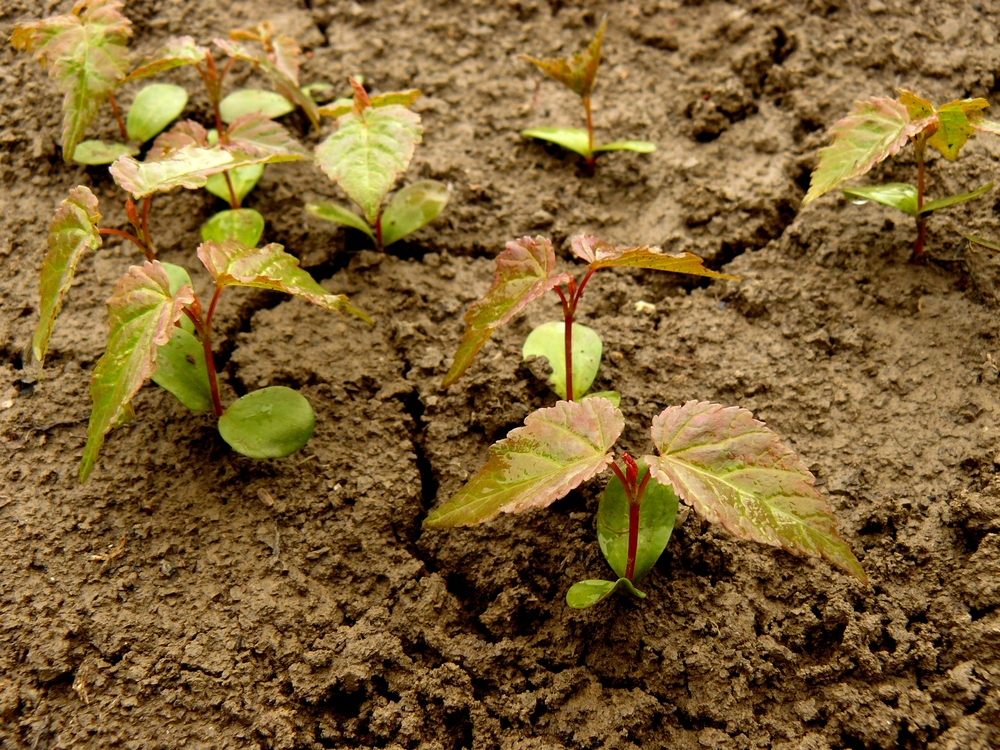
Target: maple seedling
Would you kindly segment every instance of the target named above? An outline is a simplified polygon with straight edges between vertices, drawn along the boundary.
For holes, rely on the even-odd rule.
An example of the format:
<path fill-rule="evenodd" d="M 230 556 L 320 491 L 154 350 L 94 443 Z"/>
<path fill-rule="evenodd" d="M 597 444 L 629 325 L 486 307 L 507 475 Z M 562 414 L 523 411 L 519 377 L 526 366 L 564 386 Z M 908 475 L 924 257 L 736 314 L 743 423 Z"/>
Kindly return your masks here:
<path fill-rule="evenodd" d="M 591 97 L 601 57 L 601 47 L 607 22 L 605 18 L 600 25 L 594 38 L 586 51 L 571 58 L 537 59 L 524 55 L 520 56 L 535 65 L 548 75 L 574 92 L 582 99 L 586 117 L 587 130 L 575 128 L 541 127 L 522 130 L 522 136 L 548 141 L 584 156 L 589 167 L 594 168 L 597 153 L 624 150 L 642 153 L 652 153 L 657 147 L 651 142 L 633 140 L 617 141 L 595 147 Z"/>
<path fill-rule="evenodd" d="M 107 348 L 95 367 L 90 390 L 93 404 L 79 476 L 81 482 L 89 478 L 107 433 L 133 415 L 131 400 L 147 380 L 152 379 L 194 412 L 211 411 L 218 419 L 219 434 L 235 450 L 254 459 L 286 456 L 300 449 L 312 435 L 315 417 L 307 401 L 297 391 L 281 386 L 266 387 L 242 396 L 227 408 L 222 406 L 212 348 L 212 320 L 222 291 L 231 286 L 263 288 L 295 295 L 329 310 L 347 313 L 371 323 L 365 313 L 349 304 L 345 296 L 329 294 L 275 242 L 259 249 L 234 240 L 202 242 L 196 253 L 214 282 L 214 292 L 207 307 L 198 299 L 185 268 L 157 261 L 148 228 L 149 199 L 144 200 L 141 219 L 131 196 L 125 208 L 134 232 L 98 227 L 100 216 L 97 199 L 86 186 L 73 189 L 55 214 L 48 233 L 48 252 L 40 274 L 40 320 L 33 339 L 33 354 L 40 363 L 44 362 L 54 324 L 82 255 L 101 246 L 104 234 L 122 236 L 135 244 L 147 258 L 142 266 L 134 266 L 118 281 L 106 307 L 111 325 Z M 116 175 L 131 191 L 154 190 L 152 174 L 131 172 L 124 178 Z M 183 184 L 182 178 L 175 173 L 171 185 Z"/>
<path fill-rule="evenodd" d="M 689 253 L 669 254 L 654 246 L 616 247 L 591 236 L 577 235 L 571 241 L 572 253 L 589 265 L 578 283 L 569 273 L 555 271 L 556 259 L 551 242 L 543 237 L 526 237 L 507 243 L 506 249 L 497 256 L 493 283 L 486 295 L 471 306 L 464 317 L 466 327 L 452 366 L 443 381 L 443 387 L 448 387 L 460 377 L 495 330 L 521 312 L 534 300 L 553 289 L 562 304 L 563 320 L 543 324 L 532 331 L 524 345 L 523 356 L 546 356 L 551 368 L 549 384 L 560 398 L 574 400 L 584 397 L 597 375 L 603 347 L 599 335 L 593 330 L 574 321 L 581 296 L 593 273 L 600 269 L 614 267 L 642 268 L 715 278 L 730 279 L 737 278 L 706 269 L 701 258 Z M 617 394 L 609 393 L 598 394 L 618 398 Z"/>
<path fill-rule="evenodd" d="M 444 183 L 431 180 L 421 180 L 398 191 L 383 209 L 383 204 L 397 177 L 406 170 L 422 137 L 422 128 L 419 115 L 408 108 L 421 94 L 415 90 L 369 97 L 363 86 L 352 77 L 353 100 L 346 102 L 340 100 L 320 109 L 320 114 L 336 119 L 336 130 L 317 147 L 315 159 L 317 164 L 330 179 L 339 184 L 348 196 L 363 212 L 363 216 L 336 203 L 326 201 L 307 204 L 306 209 L 315 216 L 366 233 L 382 249 L 419 229 L 439 215 L 448 201 L 449 189 Z"/>
<path fill-rule="evenodd" d="M 854 111 L 833 125 L 830 131 L 832 143 L 818 152 L 819 164 L 811 175 L 810 187 L 803 201 L 804 205 L 855 177 L 865 174 L 878 163 L 900 151 L 911 140 L 917 165 L 917 185 L 895 183 L 855 188 L 840 188 L 844 194 L 858 202 L 875 201 L 898 209 L 915 218 L 917 231 L 912 260 L 919 263 L 924 257 L 927 216 L 933 212 L 983 195 L 993 187 L 992 181 L 973 191 L 929 201 L 925 200 L 925 158 L 928 145 L 950 161 L 954 161 L 967 141 L 978 130 L 1000 134 L 1000 124 L 983 118 L 983 112 L 989 105 L 985 99 L 956 100 L 936 108 L 932 103 L 905 90 L 899 90 L 899 99 L 880 97 L 856 102 Z"/>

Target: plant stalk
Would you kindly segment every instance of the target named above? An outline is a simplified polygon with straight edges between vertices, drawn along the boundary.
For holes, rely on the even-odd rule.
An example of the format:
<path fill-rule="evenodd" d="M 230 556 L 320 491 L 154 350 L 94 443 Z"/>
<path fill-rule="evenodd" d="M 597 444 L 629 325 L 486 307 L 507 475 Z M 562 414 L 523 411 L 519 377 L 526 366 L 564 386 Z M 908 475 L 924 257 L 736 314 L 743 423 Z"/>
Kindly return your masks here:
<path fill-rule="evenodd" d="M 109 102 L 114 116 L 119 128 L 123 140 L 127 142 L 129 139 L 127 129 L 118 106 L 113 92 L 109 92 Z"/>
<path fill-rule="evenodd" d="M 184 307 L 183 311 L 193 323 L 203 347 L 206 362 L 206 366 L 213 403 L 213 413 L 216 418 L 222 417 L 223 411 L 217 381 L 217 372 L 215 366 L 211 338 L 211 331 L 208 323 L 222 288 L 218 286 L 210 308 L 205 322 L 200 319 L 200 307 L 198 307 L 199 313 L 195 314 L 189 307 Z"/>
<path fill-rule="evenodd" d="M 240 204 L 237 196 L 228 170 L 222 172 L 226 182 L 230 196 L 231 209 L 239 209 Z"/>
<path fill-rule="evenodd" d="M 917 230 L 917 236 L 914 245 L 912 261 L 916 263 L 923 261 L 924 248 L 926 233 L 926 216 L 920 215 L 924 201 L 925 179 L 925 151 L 926 139 L 922 135 L 915 140 L 915 153 L 918 169 L 917 202 L 917 208 L 918 214 L 916 218 Z"/>
<path fill-rule="evenodd" d="M 155 257 L 139 238 L 125 231 L 111 228 L 100 228 L 99 233 L 103 235 L 113 235 L 122 237 L 130 241 L 138 247 L 144 254 L 148 261 L 153 261 Z"/>
<path fill-rule="evenodd" d="M 144 199 L 142 211 L 142 220 L 141 224 L 143 235 L 143 239 L 149 254 L 155 257 L 155 252 L 151 240 L 148 224 L 148 217 L 152 198 L 151 194 Z"/>
<path fill-rule="evenodd" d="M 377 246 L 379 250 L 384 250 L 383 246 L 381 222 L 382 214 L 382 210 L 380 209 L 375 222 L 374 229 Z"/>
<path fill-rule="evenodd" d="M 586 117 L 588 134 L 588 149 L 587 164 L 589 168 L 595 167 L 596 158 L 594 154 L 594 137 L 593 130 L 592 113 L 590 96 L 589 95 L 582 98 L 586 113 Z"/>

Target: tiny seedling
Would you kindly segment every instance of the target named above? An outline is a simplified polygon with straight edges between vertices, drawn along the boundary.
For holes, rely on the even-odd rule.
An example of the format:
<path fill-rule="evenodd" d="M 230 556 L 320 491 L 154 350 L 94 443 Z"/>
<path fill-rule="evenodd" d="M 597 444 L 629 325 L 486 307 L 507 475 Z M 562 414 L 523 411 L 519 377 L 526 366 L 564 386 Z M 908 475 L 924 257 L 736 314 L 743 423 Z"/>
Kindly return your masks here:
<path fill-rule="evenodd" d="M 607 398 L 594 397 L 578 401 L 562 401 L 529 414 L 523 425 L 492 446 L 490 459 L 462 489 L 424 520 L 425 528 L 446 528 L 484 523 L 502 512 L 515 513 L 546 507 L 610 466 L 616 475 L 601 498 L 597 521 L 600 546 L 617 577 L 616 581 L 587 580 L 574 585 L 566 595 L 569 606 L 587 608 L 620 589 L 642 599 L 646 596 L 634 586 L 653 566 L 669 540 L 679 499 L 691 505 L 703 520 L 721 525 L 737 538 L 760 542 L 798 554 L 821 557 L 867 584 L 867 577 L 848 545 L 838 536 L 831 508 L 813 486 L 815 479 L 795 453 L 781 443 L 775 434 L 745 409 L 695 401 L 665 409 L 652 422 L 652 441 L 659 455 L 645 455 L 642 468 L 626 454 L 617 465 L 612 448 L 625 426 L 622 412 Z"/>
<path fill-rule="evenodd" d="M 593 168 L 598 152 L 625 150 L 642 153 L 652 153 L 657 147 L 651 142 L 628 140 L 595 146 L 591 99 L 592 92 L 601 58 L 601 47 L 607 21 L 603 20 L 595 36 L 585 53 L 574 55 L 569 61 L 564 58 L 548 59 L 535 59 L 522 54 L 522 57 L 535 65 L 548 75 L 574 92 L 581 98 L 585 110 L 587 130 L 575 128 L 541 127 L 522 131 L 522 136 L 548 141 L 575 152 L 585 157 L 588 167 Z"/>
<path fill-rule="evenodd" d="M 898 209 L 915 218 L 917 230 L 912 259 L 916 262 L 923 260 L 927 217 L 930 213 L 983 195 L 993 187 L 992 181 L 973 191 L 925 202 L 925 158 L 928 145 L 950 161 L 954 161 L 967 141 L 978 130 L 1000 134 L 1000 124 L 985 119 L 982 113 L 989 105 L 985 99 L 956 100 L 937 108 L 930 102 L 901 89 L 899 99 L 880 97 L 856 102 L 854 111 L 831 127 L 832 144 L 818 151 L 819 164 L 812 174 L 809 189 L 803 201 L 804 205 L 855 177 L 865 174 L 876 164 L 899 152 L 908 141 L 913 141 L 917 167 L 917 185 L 894 183 L 856 188 L 841 188 L 843 193 L 857 202 L 872 200 Z"/>
<path fill-rule="evenodd" d="M 668 254 L 654 246 L 616 247 L 591 236 L 579 235 L 572 238 L 572 253 L 589 265 L 579 284 L 569 273 L 555 271 L 556 259 L 551 242 L 543 237 L 526 237 L 507 243 L 505 250 L 497 256 L 493 283 L 486 295 L 471 306 L 464 318 L 466 327 L 452 366 L 443 381 L 443 387 L 448 387 L 460 377 L 495 330 L 525 309 L 530 302 L 553 290 L 561 299 L 564 320 L 539 325 L 527 338 L 523 351 L 524 356 L 546 356 L 551 368 L 549 384 L 560 398 L 574 400 L 584 397 L 597 375 L 603 346 L 599 335 L 590 328 L 574 322 L 579 302 L 587 283 L 596 270 L 612 267 L 642 268 L 723 279 L 736 279 L 704 267 L 702 259 L 690 253 Z M 617 393 L 600 393 L 617 400 Z"/>
<path fill-rule="evenodd" d="M 445 184 L 431 180 L 422 180 L 399 190 L 383 209 L 383 204 L 398 176 L 406 170 L 422 137 L 420 116 L 407 108 L 421 93 L 415 90 L 369 97 L 362 85 L 352 78 L 353 100 L 346 102 L 339 100 L 319 112 L 336 120 L 336 131 L 316 148 L 316 163 L 329 178 L 339 184 L 349 198 L 363 211 L 363 217 L 348 208 L 329 201 L 307 204 L 306 209 L 315 216 L 366 233 L 382 249 L 422 227 L 440 214 L 448 200 L 449 190 Z"/>
<path fill-rule="evenodd" d="M 117 283 L 107 306 L 111 330 L 106 351 L 95 366 L 90 390 L 93 404 L 79 476 L 81 482 L 89 478 L 107 433 L 133 416 L 131 400 L 146 381 L 152 379 L 194 412 L 211 411 L 217 419 L 221 436 L 235 450 L 254 459 L 286 456 L 300 449 L 312 435 L 315 418 L 306 399 L 287 387 L 268 387 L 246 394 L 224 409 L 220 397 L 212 347 L 212 319 L 222 291 L 229 286 L 257 287 L 295 295 L 329 310 L 345 312 L 371 323 L 366 314 L 349 304 L 345 296 L 329 294 L 277 243 L 258 248 L 231 239 L 203 242 L 196 253 L 215 283 L 214 293 L 207 308 L 200 303 L 185 268 L 157 261 L 148 229 L 149 199 L 144 200 L 141 219 L 130 196 L 125 209 L 134 233 L 98 226 L 100 216 L 97 198 L 84 185 L 74 189 L 56 212 L 47 235 L 49 250 L 40 274 L 40 319 L 33 341 L 33 352 L 39 363 L 44 362 L 54 324 L 82 255 L 101 246 L 104 235 L 117 235 L 132 241 L 147 258 L 142 266 L 133 266 Z M 115 177 L 132 192 L 156 189 L 152 174 L 133 172 L 124 177 Z M 160 180 L 172 179 L 172 187 L 184 183 L 175 168 L 171 179 L 159 173 Z"/>

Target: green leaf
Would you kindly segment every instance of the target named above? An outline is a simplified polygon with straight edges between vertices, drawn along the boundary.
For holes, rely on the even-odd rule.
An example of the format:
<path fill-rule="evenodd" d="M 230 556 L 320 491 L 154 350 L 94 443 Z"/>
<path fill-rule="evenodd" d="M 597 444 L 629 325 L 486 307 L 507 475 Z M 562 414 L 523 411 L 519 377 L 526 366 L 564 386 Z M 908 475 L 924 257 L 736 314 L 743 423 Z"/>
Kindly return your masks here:
<path fill-rule="evenodd" d="M 165 262 L 161 262 L 164 271 L 167 275 L 169 282 L 169 291 L 172 296 L 176 295 L 180 289 L 186 286 L 194 288 L 190 276 L 185 268 L 177 265 Z M 181 328 L 189 333 L 194 334 L 195 330 L 194 324 L 188 316 L 182 315 L 179 320 Z"/>
<path fill-rule="evenodd" d="M 175 296 L 169 293 L 169 280 L 162 266 L 157 261 L 147 262 L 141 267 L 133 267 L 118 281 L 113 296 L 107 301 L 110 329 L 107 349 L 95 367 L 90 391 L 93 404 L 79 476 L 81 482 L 86 481 L 93 469 L 107 432 L 131 416 L 130 400 L 155 370 L 158 349 L 169 341 L 184 307 L 195 300 L 191 287 L 183 287 Z"/>
<path fill-rule="evenodd" d="M 264 171 L 264 164 L 258 164 L 236 168 L 228 171 L 237 199 L 237 203 L 241 203 L 259 181 Z M 227 183 L 222 173 L 217 173 L 208 177 L 205 187 L 207 191 L 228 203 L 231 197 Z"/>
<path fill-rule="evenodd" d="M 219 149 L 209 149 L 192 146 L 183 146 L 158 161 L 139 162 L 130 156 L 122 156 L 111 166 L 110 171 L 117 184 L 138 199 L 159 191 L 168 191 L 178 187 L 192 189 L 204 187 L 209 175 L 229 169 L 238 164 L 238 160 L 232 153 Z"/>
<path fill-rule="evenodd" d="M 607 22 L 605 18 L 599 27 L 595 36 L 585 53 L 574 55 L 569 61 L 564 58 L 546 59 L 535 59 L 522 54 L 522 57 L 531 62 L 551 77 L 573 91 L 582 98 L 588 98 L 591 94 L 601 58 L 601 46 Z"/>
<path fill-rule="evenodd" d="M 475 356 L 496 329 L 518 314 L 532 301 L 560 284 L 569 282 L 571 275 L 564 273 L 554 274 L 555 257 L 551 242 L 543 237 L 524 237 L 519 240 L 508 242 L 504 251 L 497 256 L 493 282 L 487 294 L 471 306 L 464 316 L 465 330 L 452 365 L 441 386 L 447 387 L 456 381 L 471 363 Z"/>
<path fill-rule="evenodd" d="M 155 383 L 175 396 L 185 407 L 194 412 L 206 412 L 212 410 L 213 402 L 209 380 L 204 349 L 200 340 L 188 331 L 180 328 L 174 331 L 169 341 L 159 348 L 156 361 L 156 369 L 151 378 Z"/>
<path fill-rule="evenodd" d="M 534 138 L 551 142 L 589 158 L 592 154 L 589 147 L 589 137 L 586 130 L 574 128 L 539 127 L 522 131 L 521 135 L 525 137 Z"/>
<path fill-rule="evenodd" d="M 651 153 L 656 151 L 656 145 L 650 142 L 645 141 L 628 140 L 624 141 L 618 141 L 595 147 L 594 152 L 600 152 L 626 150 L 641 153 Z"/>
<path fill-rule="evenodd" d="M 328 310 L 347 313 L 373 324 L 366 314 L 348 303 L 346 296 L 329 294 L 305 271 L 298 267 L 298 259 L 284 252 L 280 244 L 273 243 L 259 249 L 247 246 L 232 240 L 222 242 L 203 242 L 198 249 L 198 256 L 219 287 L 234 285 L 261 288 L 284 292 L 304 299 Z"/>
<path fill-rule="evenodd" d="M 812 174 L 810 187 L 802 203 L 806 204 L 835 188 L 844 182 L 867 172 L 876 164 L 898 152 L 906 143 L 909 137 L 921 131 L 926 123 L 922 121 L 912 122 L 905 105 L 886 97 L 877 97 L 870 100 L 856 102 L 854 111 L 833 125 L 830 131 L 833 141 L 831 145 L 820 150 L 818 154 L 819 164 Z"/>
<path fill-rule="evenodd" d="M 567 398 L 565 358 L 565 324 L 562 320 L 543 324 L 535 328 L 526 339 L 522 351 L 523 357 L 535 356 L 546 357 L 551 371 L 549 383 L 553 391 L 562 399 Z M 603 349 L 603 345 L 599 336 L 594 330 L 580 324 L 572 323 L 572 353 L 574 384 L 574 399 L 578 400 L 587 392 L 596 377 L 600 364 Z"/>
<path fill-rule="evenodd" d="M 1000 252 L 1000 244 L 998 244 L 972 234 L 963 234 L 964 237 L 971 242 L 982 246 L 994 251 Z"/>
<path fill-rule="evenodd" d="M 911 121 L 922 120 L 926 120 L 933 117 L 935 113 L 935 108 L 931 102 L 904 89 L 896 89 L 900 95 L 898 101 L 906 108 Z"/>
<path fill-rule="evenodd" d="M 204 61 L 208 54 L 208 48 L 198 45 L 192 36 L 183 36 L 170 41 L 151 58 L 130 73 L 121 83 L 153 76 L 171 69 L 186 65 L 196 65 Z"/>
<path fill-rule="evenodd" d="M 955 101 L 941 106 L 936 113 L 938 128 L 927 140 L 927 144 L 939 151 L 948 161 L 954 161 L 958 156 L 961 149 L 975 132 L 975 127 L 971 124 L 970 119 L 981 118 L 982 110 L 990 106 L 986 99 L 975 99 Z"/>
<path fill-rule="evenodd" d="M 374 225 L 378 217 L 382 202 L 400 173 L 405 171 L 421 138 L 422 130 L 419 116 L 400 105 L 391 105 L 374 109 L 366 109 L 361 113 L 352 111 L 338 118 L 336 131 L 316 148 L 316 162 L 328 177 L 338 183 L 353 201 L 361 207 L 369 224 Z"/>
<path fill-rule="evenodd" d="M 419 90 L 414 89 L 401 92 L 393 92 L 372 96 L 370 99 L 370 106 L 374 108 L 382 107 L 392 105 L 400 105 L 404 107 L 409 107 L 413 102 L 423 94 Z"/>
<path fill-rule="evenodd" d="M 306 210 L 319 218 L 362 231 L 375 241 L 375 235 L 373 230 L 363 218 L 349 209 L 330 202 L 323 202 L 306 204 Z"/>
<path fill-rule="evenodd" d="M 567 605 L 573 608 L 581 609 L 588 608 L 598 603 L 618 590 L 623 590 L 635 597 L 641 599 L 645 598 L 646 594 L 638 590 L 626 578 L 619 578 L 616 582 L 601 580 L 587 580 L 576 583 L 569 590 L 566 597 Z"/>
<path fill-rule="evenodd" d="M 129 111 L 126 123 L 129 139 L 143 143 L 153 138 L 180 115 L 187 103 L 188 97 L 187 92 L 179 86 L 168 84 L 150 84 L 138 93 Z"/>
<path fill-rule="evenodd" d="M 919 214 L 925 215 L 937 210 L 948 207 L 972 199 L 979 197 L 990 191 L 993 187 L 994 183 L 991 182 L 971 192 L 949 196 L 925 203 Z"/>
<path fill-rule="evenodd" d="M 78 144 L 73 154 L 73 160 L 77 163 L 92 166 L 110 164 L 120 157 L 127 154 L 134 156 L 138 154 L 140 150 L 130 145 L 116 142 L 109 143 L 97 140 L 85 140 Z"/>
<path fill-rule="evenodd" d="M 47 66 L 49 75 L 57 80 L 64 94 L 62 147 L 64 162 L 70 162 L 99 106 L 124 78 L 128 63 L 126 45 L 131 34 L 131 22 L 120 13 L 121 3 L 117 0 L 82 0 L 74 5 L 72 14 L 56 16 L 33 23 L 15 26 L 10 41 L 15 48 L 32 52 L 43 67 Z"/>
<path fill-rule="evenodd" d="M 489 449 L 492 456 L 471 481 L 443 505 L 432 512 L 424 521 L 424 528 L 441 528 L 470 525 L 487 521 L 502 513 L 518 513 L 547 506 L 606 468 L 614 460 L 610 450 L 624 428 L 624 417 L 606 399 L 589 399 L 579 402 L 558 401 L 555 406 L 538 410 L 528 415 L 523 427 L 515 429 Z"/>
<path fill-rule="evenodd" d="M 264 228 L 264 217 L 254 209 L 241 208 L 222 211 L 216 214 L 201 227 L 201 239 L 206 242 L 210 241 L 221 242 L 228 240 L 234 240 L 248 247 L 255 247 L 263 234 Z"/>
<path fill-rule="evenodd" d="M 661 484 L 651 477 L 646 486 L 640 507 L 638 544 L 634 572 L 634 582 L 640 581 L 655 564 L 665 549 L 673 530 L 679 503 L 678 497 L 670 487 Z M 615 476 L 609 482 L 600 500 L 597 516 L 597 535 L 601 550 L 612 569 L 621 578 L 626 578 L 629 534 L 629 504 L 621 481 Z M 649 472 L 644 462 L 639 461 L 639 480 Z"/>
<path fill-rule="evenodd" d="M 438 216 L 448 202 L 450 191 L 447 185 L 437 181 L 426 180 L 416 182 L 397 192 L 384 210 L 381 221 L 383 248 L 418 230 Z"/>
<path fill-rule="evenodd" d="M 912 216 L 917 216 L 917 188 L 907 183 L 887 183 L 887 184 L 845 189 L 841 189 L 846 197 L 862 200 L 872 200 L 898 209 Z"/>
<path fill-rule="evenodd" d="M 234 120 L 226 130 L 227 142 L 219 144 L 221 148 L 231 151 L 236 151 L 251 157 L 270 157 L 269 162 L 282 161 L 293 161 L 302 158 L 305 154 L 300 145 L 283 126 L 259 113 L 250 113 Z"/>
<path fill-rule="evenodd" d="M 582 397 L 583 399 L 596 398 L 604 398 L 611 402 L 614 407 L 616 408 L 620 407 L 621 395 L 615 391 L 601 391 L 587 394 Z"/>
<path fill-rule="evenodd" d="M 993 134 L 1000 135 L 1000 123 L 986 119 L 980 116 L 981 117 L 970 117 L 970 122 L 973 127 L 984 132 L 989 132 Z"/>
<path fill-rule="evenodd" d="M 589 264 L 590 268 L 595 270 L 610 267 L 634 267 L 715 278 L 738 280 L 738 277 L 722 274 L 705 268 L 702 259 L 690 253 L 666 254 L 659 247 L 646 245 L 642 246 L 614 246 L 595 237 L 584 235 L 577 235 L 572 238 L 572 250 L 575 255 Z"/>
<path fill-rule="evenodd" d="M 65 296 L 71 286 L 77 264 L 85 252 L 99 248 L 103 242 L 97 226 L 101 216 L 98 210 L 98 200 L 86 186 L 80 186 L 72 190 L 56 211 L 50 224 L 47 240 L 48 251 L 39 276 L 40 318 L 33 339 L 33 354 L 40 364 L 44 361 L 55 320 L 59 313 Z"/>
<path fill-rule="evenodd" d="M 838 535 L 830 506 L 814 488 L 814 477 L 794 452 L 780 443 L 776 435 L 745 409 L 689 400 L 683 407 L 669 407 L 654 419 L 652 429 L 653 441 L 661 455 L 644 457 L 654 477 L 663 484 L 667 484 L 705 520 L 720 524 L 736 537 L 782 548 L 790 552 L 824 558 L 867 584 L 867 576 L 848 545 Z"/>
<path fill-rule="evenodd" d="M 315 415 L 307 400 L 295 390 L 282 386 L 271 386 L 247 394 L 233 403 L 219 419 L 218 428 L 221 436 L 234 450 L 248 457 L 258 459 L 281 458 L 292 454 L 301 449 L 314 433 Z"/>
<path fill-rule="evenodd" d="M 242 89 L 231 93 L 220 102 L 220 111 L 223 122 L 228 123 L 249 114 L 260 114 L 269 119 L 273 119 L 284 115 L 294 110 L 296 106 L 279 94 L 270 91 L 255 89 Z"/>

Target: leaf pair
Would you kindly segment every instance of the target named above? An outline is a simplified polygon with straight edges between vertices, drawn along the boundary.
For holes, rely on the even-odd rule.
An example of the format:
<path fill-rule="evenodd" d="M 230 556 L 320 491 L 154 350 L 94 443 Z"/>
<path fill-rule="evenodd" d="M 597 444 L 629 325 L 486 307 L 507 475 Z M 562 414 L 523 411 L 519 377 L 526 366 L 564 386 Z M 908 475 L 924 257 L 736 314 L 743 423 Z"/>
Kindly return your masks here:
<path fill-rule="evenodd" d="M 643 458 L 655 480 L 669 487 L 707 521 L 720 524 L 738 538 L 757 541 L 792 552 L 826 559 L 864 582 L 867 577 L 848 546 L 838 537 L 830 507 L 813 487 L 814 477 L 792 451 L 780 443 L 776 435 L 744 409 L 692 401 L 681 407 L 669 407 L 653 420 L 652 437 L 659 454 Z M 591 398 L 578 402 L 561 402 L 528 415 L 524 427 L 514 430 L 491 448 L 491 457 L 471 481 L 423 522 L 426 528 L 440 528 L 475 524 L 490 520 L 501 512 L 518 512 L 548 505 L 605 469 L 613 459 L 611 449 L 624 427 L 623 414 L 604 398 Z"/>
<path fill-rule="evenodd" d="M 555 255 L 551 242 L 543 237 L 524 237 L 507 243 L 506 249 L 497 256 L 493 282 L 486 295 L 471 306 L 465 315 L 465 330 L 452 366 L 443 381 L 443 387 L 448 387 L 460 377 L 495 330 L 526 308 L 529 303 L 554 288 L 573 280 L 569 273 L 555 273 Z M 654 246 L 613 246 L 592 236 L 578 235 L 572 238 L 572 251 L 577 257 L 586 262 L 590 271 L 616 266 L 643 268 L 717 278 L 731 279 L 736 278 L 704 268 L 702 259 L 689 253 L 669 254 Z"/>

